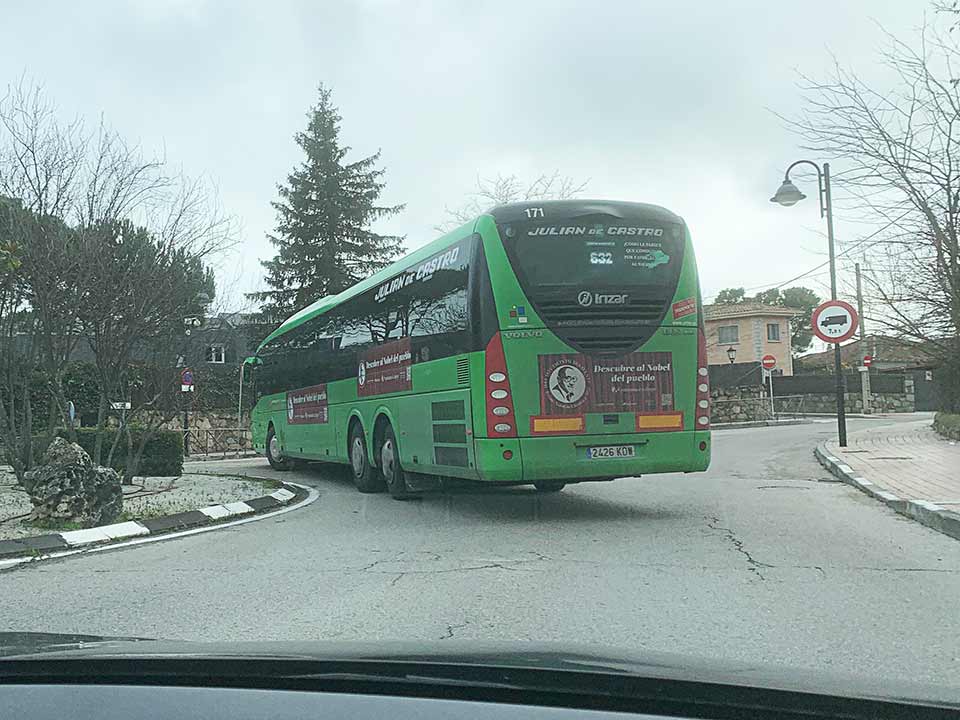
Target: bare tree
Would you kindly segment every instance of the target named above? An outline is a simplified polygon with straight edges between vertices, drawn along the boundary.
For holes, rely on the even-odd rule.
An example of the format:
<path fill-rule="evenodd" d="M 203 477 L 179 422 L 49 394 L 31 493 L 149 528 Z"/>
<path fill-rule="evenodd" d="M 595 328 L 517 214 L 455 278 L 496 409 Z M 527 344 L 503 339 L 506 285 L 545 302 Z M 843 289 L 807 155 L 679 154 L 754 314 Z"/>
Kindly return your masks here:
<path fill-rule="evenodd" d="M 50 391 L 49 428 L 69 424 L 62 380 L 69 360 L 81 339 L 89 343 L 96 360 L 101 394 L 98 428 L 104 429 L 111 402 L 127 402 L 133 363 L 153 358 L 167 370 L 174 368 L 177 350 L 167 342 L 173 327 L 182 335 L 184 316 L 197 313 L 198 285 L 213 297 L 212 276 L 204 264 L 233 241 L 235 225 L 218 207 L 210 183 L 170 171 L 164 158 L 146 156 L 138 146 L 128 144 L 102 121 L 93 132 L 87 132 L 79 120 L 61 124 L 55 108 L 39 88 L 22 81 L 0 100 L 0 196 L 17 200 L 29 222 L 17 251 L 24 298 L 35 331 L 38 362 Z M 159 392 L 139 392 L 146 409 L 162 401 Z M 102 431 L 98 438 L 94 460 L 101 460 Z M 162 347 L 162 358 L 154 352 Z"/>
<path fill-rule="evenodd" d="M 475 191 L 470 194 L 466 202 L 458 208 L 445 207 L 446 220 L 434 227 L 438 232 L 447 232 L 473 219 L 493 206 L 531 200 L 563 200 L 578 197 L 586 188 L 590 180 L 578 181 L 569 176 L 561 175 L 558 170 L 550 174 L 541 174 L 527 184 L 514 174 L 508 175 L 499 174 L 491 179 L 477 178 Z"/>
<path fill-rule="evenodd" d="M 21 271 L 20 240 L 28 225 L 28 215 L 18 202 L 0 198 L 0 457 L 11 465 L 19 482 L 23 481 L 24 472 L 30 467 L 31 447 L 32 410 L 29 379 L 33 361 L 33 320 L 26 301 L 26 290 Z"/>
<path fill-rule="evenodd" d="M 957 44 L 929 26 L 921 29 L 914 45 L 887 34 L 887 47 L 881 53 L 881 61 L 894 72 L 894 87 L 872 87 L 853 71 L 835 62 L 831 75 L 821 82 L 802 75 L 801 86 L 805 96 L 805 110 L 787 123 L 803 140 L 803 148 L 837 160 L 843 171 L 836 176 L 836 185 L 842 192 L 841 202 L 852 216 L 890 225 L 872 244 L 873 251 L 866 259 L 866 280 L 876 312 L 871 318 L 872 323 L 900 337 L 915 340 L 947 367 L 954 367 L 952 384 L 960 383 L 960 373 L 954 368 L 960 348 L 960 244 L 960 96 L 954 68 L 960 58 Z"/>
<path fill-rule="evenodd" d="M 143 158 L 138 148 L 128 145 L 102 122 L 94 133 L 87 132 L 81 121 L 60 122 L 56 108 L 39 87 L 22 80 L 0 102 L 0 194 L 18 200 L 33 220 L 21 246 L 22 272 L 28 292 L 27 299 L 36 324 L 37 359 L 49 389 L 48 429 L 51 433 L 58 424 L 66 426 L 67 402 L 63 388 L 63 375 L 82 333 L 77 312 L 85 301 L 102 290 L 87 283 L 89 269 L 98 259 L 83 257 L 85 228 L 118 221 L 132 214 L 142 213 L 177 184 L 162 173 L 162 160 Z"/>

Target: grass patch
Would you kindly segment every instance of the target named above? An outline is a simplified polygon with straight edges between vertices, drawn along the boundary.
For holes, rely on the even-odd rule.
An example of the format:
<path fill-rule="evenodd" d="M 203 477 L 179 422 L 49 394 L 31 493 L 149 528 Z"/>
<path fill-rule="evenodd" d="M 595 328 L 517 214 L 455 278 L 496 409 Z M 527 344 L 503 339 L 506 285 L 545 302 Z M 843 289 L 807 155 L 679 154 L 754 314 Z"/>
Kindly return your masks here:
<path fill-rule="evenodd" d="M 266 488 L 272 490 L 280 489 L 283 485 L 281 481 L 273 479 L 260 478 L 254 477 L 241 478 L 241 479 L 257 483 Z"/>
<path fill-rule="evenodd" d="M 935 415 L 933 427 L 937 433 L 946 438 L 960 441 L 960 414 L 953 414 L 940 412 Z"/>

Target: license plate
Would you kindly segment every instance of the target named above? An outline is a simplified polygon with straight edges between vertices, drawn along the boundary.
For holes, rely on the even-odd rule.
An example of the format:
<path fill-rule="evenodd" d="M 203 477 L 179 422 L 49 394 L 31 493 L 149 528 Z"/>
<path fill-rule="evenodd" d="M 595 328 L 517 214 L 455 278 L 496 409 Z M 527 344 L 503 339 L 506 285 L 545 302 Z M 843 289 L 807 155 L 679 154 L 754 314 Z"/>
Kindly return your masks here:
<path fill-rule="evenodd" d="M 614 445 L 612 446 L 600 446 L 587 448 L 587 455 L 588 459 L 619 458 L 635 457 L 635 446 L 631 445 Z"/>

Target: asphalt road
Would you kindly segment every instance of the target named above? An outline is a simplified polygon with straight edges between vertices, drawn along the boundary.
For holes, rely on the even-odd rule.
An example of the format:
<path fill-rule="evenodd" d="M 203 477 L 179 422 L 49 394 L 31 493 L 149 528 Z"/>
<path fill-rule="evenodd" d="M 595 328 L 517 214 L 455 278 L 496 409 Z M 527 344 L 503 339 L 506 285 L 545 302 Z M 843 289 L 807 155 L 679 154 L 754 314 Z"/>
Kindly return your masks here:
<path fill-rule="evenodd" d="M 835 429 L 825 422 L 798 426 L 716 432 L 713 467 L 707 474 L 654 476 L 570 487 L 558 495 L 539 495 L 525 488 L 478 492 L 454 492 L 405 503 L 355 492 L 344 473 L 319 466 L 285 476 L 318 488 L 321 498 L 309 507 L 278 517 L 192 537 L 37 564 L 0 574 L 0 626 L 4 629 L 210 640 L 307 639 L 526 640 L 595 642 L 619 646 L 955 684 L 960 676 L 960 543 L 908 520 L 844 484 L 817 482 L 827 476 L 812 457 L 812 446 Z M 204 465 L 272 477 L 264 460 L 256 459 Z M 890 420 L 850 420 L 851 430 Z"/>

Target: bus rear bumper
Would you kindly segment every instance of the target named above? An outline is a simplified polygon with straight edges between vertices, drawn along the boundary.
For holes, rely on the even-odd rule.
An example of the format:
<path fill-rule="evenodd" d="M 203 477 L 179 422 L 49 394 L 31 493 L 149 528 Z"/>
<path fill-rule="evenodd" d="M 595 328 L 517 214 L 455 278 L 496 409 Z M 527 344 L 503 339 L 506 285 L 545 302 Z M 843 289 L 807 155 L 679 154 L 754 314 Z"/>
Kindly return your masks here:
<path fill-rule="evenodd" d="M 542 480 L 567 480 L 571 482 L 657 473 L 680 472 L 699 472 L 708 469 L 711 455 L 711 435 L 709 431 L 539 437 L 512 439 L 475 439 L 476 466 L 480 479 L 485 481 L 530 483 Z M 634 457 L 607 457 L 590 459 L 589 448 L 602 446 L 633 446 Z M 509 460 L 503 456 L 508 450 Z"/>

